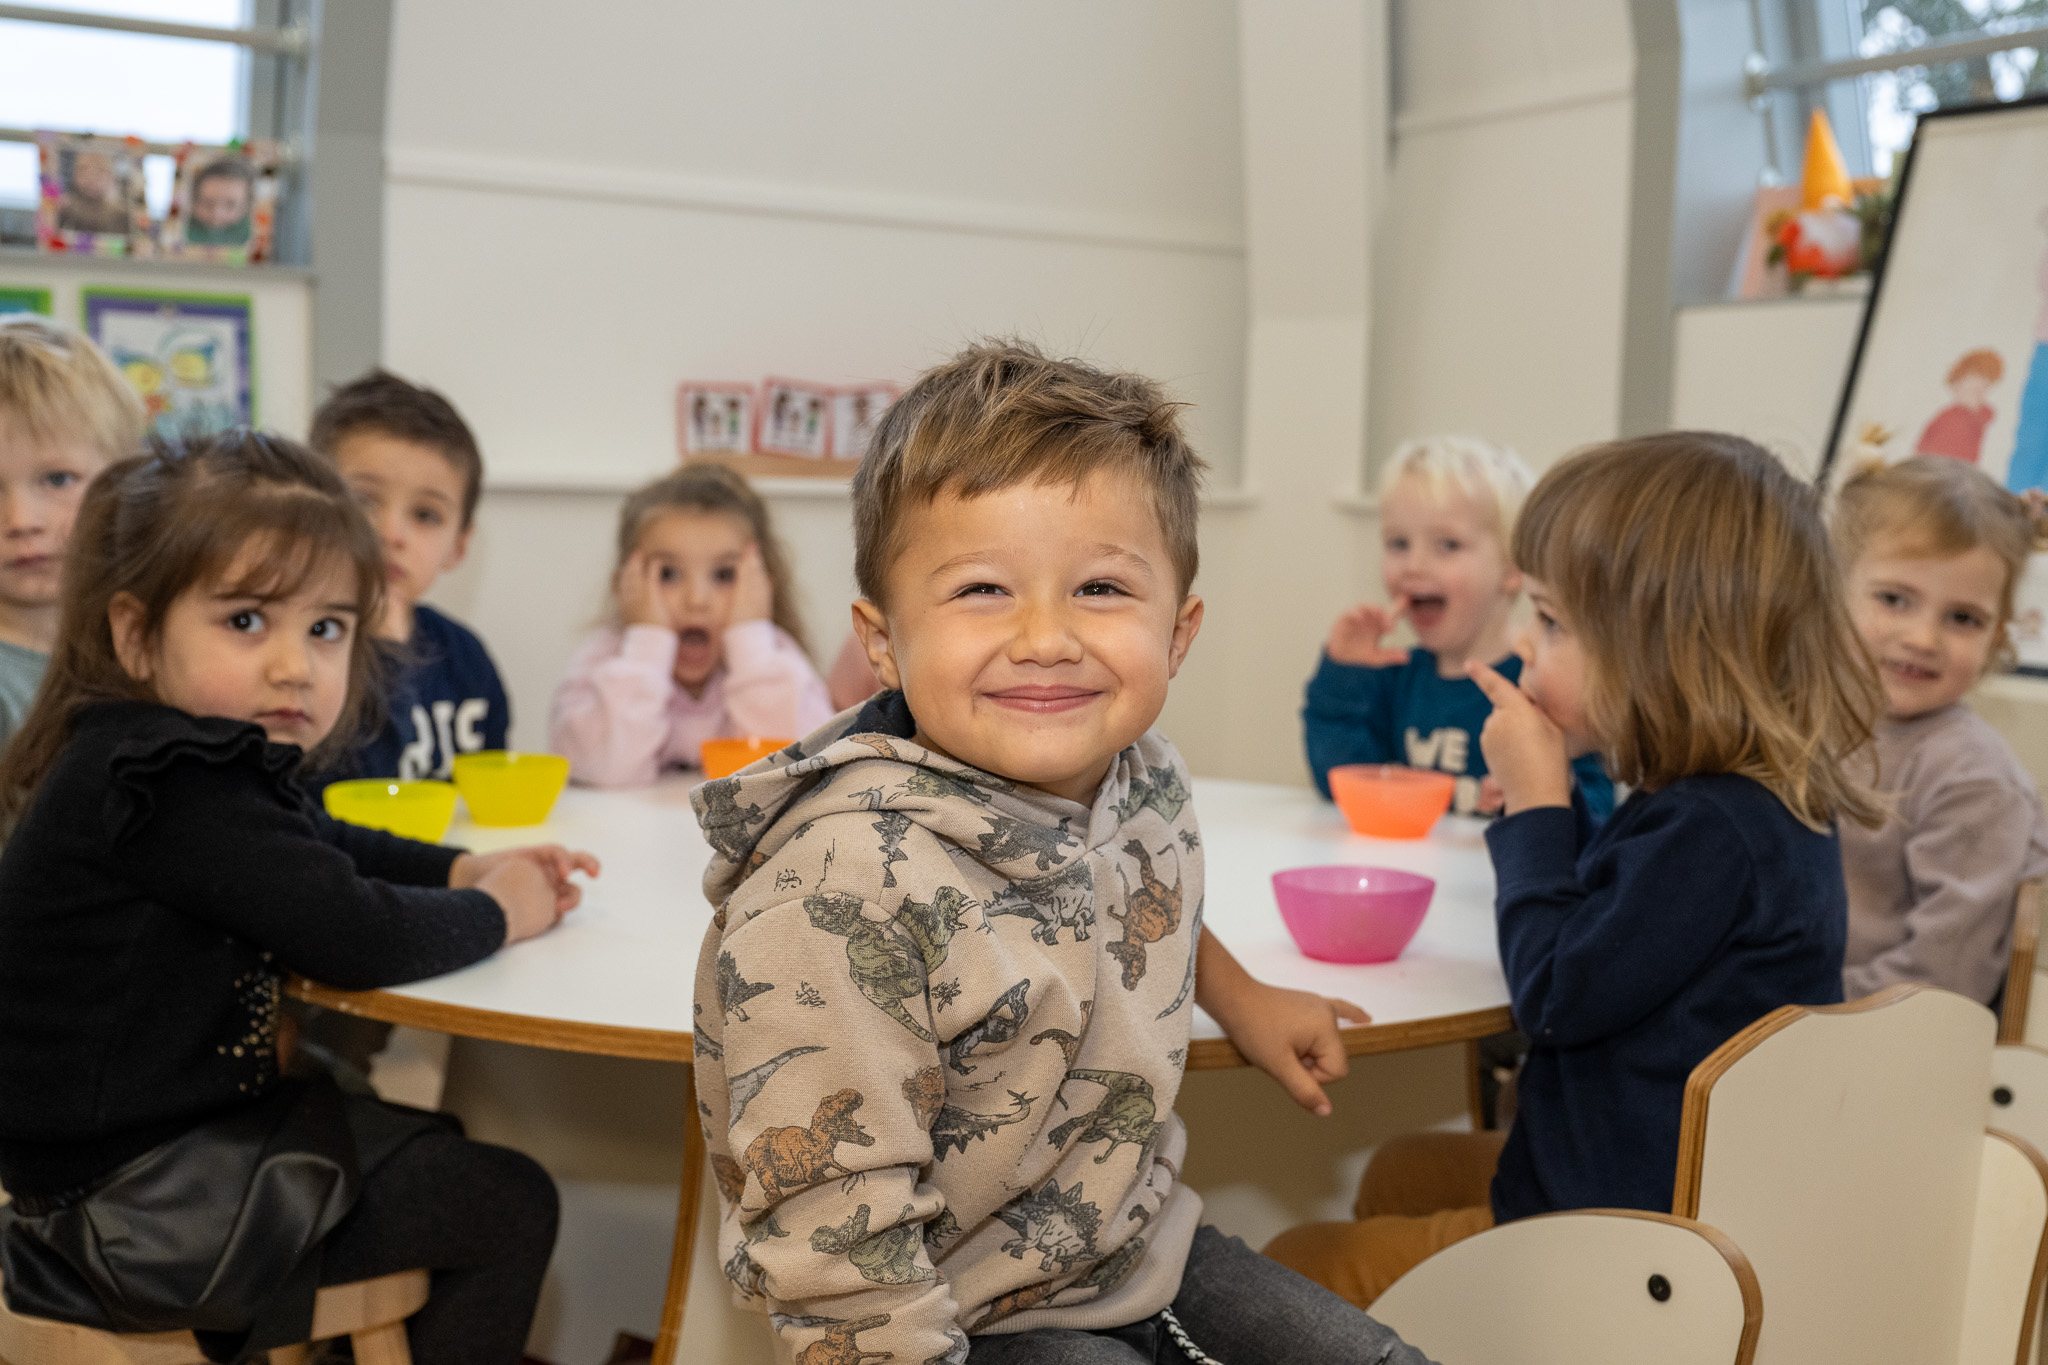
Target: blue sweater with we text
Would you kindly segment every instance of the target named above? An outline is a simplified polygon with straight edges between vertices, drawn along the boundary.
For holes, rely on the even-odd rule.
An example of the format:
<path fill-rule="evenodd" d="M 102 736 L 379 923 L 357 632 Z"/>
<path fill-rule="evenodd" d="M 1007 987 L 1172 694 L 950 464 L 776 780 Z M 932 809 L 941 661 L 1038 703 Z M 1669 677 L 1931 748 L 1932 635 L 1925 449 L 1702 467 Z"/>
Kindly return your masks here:
<path fill-rule="evenodd" d="M 1683 778 L 1654 792 L 1635 792 L 1595 833 L 1581 808 L 1539 807 L 1497 820 L 1486 833 L 1496 872 L 1499 944 L 1516 1022 L 1534 1044 L 1518 1084 L 1518 1113 L 1492 1185 L 1492 1205 L 1499 1222 L 1566 1208 L 1671 1210 L 1684 1087 L 1692 1069 L 1735 1033 L 1784 1004 L 1821 1005 L 1840 1002 L 1847 909 L 1838 839 L 1800 823 L 1769 789 L 1744 776 L 1717 774 Z"/>

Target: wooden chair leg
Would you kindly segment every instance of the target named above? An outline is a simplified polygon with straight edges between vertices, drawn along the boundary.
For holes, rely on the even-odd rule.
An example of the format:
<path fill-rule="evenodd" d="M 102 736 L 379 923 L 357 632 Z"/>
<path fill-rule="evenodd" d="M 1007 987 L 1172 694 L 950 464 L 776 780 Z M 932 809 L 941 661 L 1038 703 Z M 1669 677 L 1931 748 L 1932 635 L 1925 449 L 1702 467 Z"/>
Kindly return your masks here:
<path fill-rule="evenodd" d="M 691 1272 L 701 1199 L 705 1157 L 692 1065 L 686 1068 L 686 1106 L 681 1179 L 677 1223 L 661 1321 L 651 1365 L 675 1365 Z"/>
<path fill-rule="evenodd" d="M 356 1365 L 412 1365 L 405 1325 L 401 1322 L 352 1333 L 351 1339 Z"/>
<path fill-rule="evenodd" d="M 269 1365 L 307 1365 L 311 1355 L 311 1346 L 307 1342 L 293 1345 L 275 1348 L 268 1352 Z"/>

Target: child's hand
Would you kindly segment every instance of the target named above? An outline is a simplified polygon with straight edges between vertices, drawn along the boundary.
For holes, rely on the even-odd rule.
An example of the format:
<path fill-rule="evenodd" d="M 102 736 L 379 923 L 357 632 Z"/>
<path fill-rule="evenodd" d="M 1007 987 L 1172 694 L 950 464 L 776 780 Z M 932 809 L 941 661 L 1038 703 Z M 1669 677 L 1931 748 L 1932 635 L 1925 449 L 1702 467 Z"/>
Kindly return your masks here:
<path fill-rule="evenodd" d="M 773 606 L 773 582 L 768 574 L 758 544 L 749 543 L 743 551 L 736 567 L 730 623 L 771 619 Z"/>
<path fill-rule="evenodd" d="M 1478 813 L 1490 815 L 1500 813 L 1504 805 L 1504 796 L 1498 779 L 1489 772 L 1480 782 L 1475 809 Z"/>
<path fill-rule="evenodd" d="M 1468 672 L 1494 706 L 1480 737 L 1491 780 L 1497 780 L 1506 815 L 1543 806 L 1569 806 L 1571 801 L 1571 777 L 1564 733 L 1518 688 L 1485 663 L 1468 661 Z"/>
<path fill-rule="evenodd" d="M 1303 1108 L 1319 1116 L 1328 1116 L 1332 1107 L 1321 1085 L 1347 1075 L 1348 1059 L 1339 1034 L 1339 1019 L 1358 1024 L 1371 1023 L 1367 1012 L 1350 1002 L 1246 979 L 1229 1021 L 1217 1016 L 1230 1039 L 1245 1059 L 1267 1073 Z"/>
<path fill-rule="evenodd" d="M 1405 664 L 1410 656 L 1406 649 L 1383 647 L 1381 641 L 1408 610 L 1408 598 L 1398 595 L 1387 608 L 1363 604 L 1346 612 L 1338 618 L 1326 643 L 1326 653 L 1333 661 L 1354 666 L 1379 667 Z"/>
<path fill-rule="evenodd" d="M 662 575 L 666 565 L 641 550 L 635 550 L 619 569 L 615 585 L 623 621 L 628 626 L 643 625 L 672 631 L 675 627 L 668 608 Z"/>
<path fill-rule="evenodd" d="M 520 847 L 487 854 L 461 854 L 451 866 L 449 884 L 453 888 L 475 887 L 488 890 L 483 881 L 497 869 L 517 863 L 534 867 L 546 879 L 557 919 L 580 904 L 581 888 L 571 880 L 571 874 L 579 871 L 592 878 L 600 875 L 601 867 L 596 857 L 586 852 L 570 850 L 556 843 Z"/>
<path fill-rule="evenodd" d="M 554 927 L 561 917 L 555 892 L 546 873 L 532 861 L 514 860 L 494 865 L 476 878 L 472 887 L 489 895 L 498 903 L 504 916 L 506 928 L 504 943 L 508 945 L 538 936 Z"/>

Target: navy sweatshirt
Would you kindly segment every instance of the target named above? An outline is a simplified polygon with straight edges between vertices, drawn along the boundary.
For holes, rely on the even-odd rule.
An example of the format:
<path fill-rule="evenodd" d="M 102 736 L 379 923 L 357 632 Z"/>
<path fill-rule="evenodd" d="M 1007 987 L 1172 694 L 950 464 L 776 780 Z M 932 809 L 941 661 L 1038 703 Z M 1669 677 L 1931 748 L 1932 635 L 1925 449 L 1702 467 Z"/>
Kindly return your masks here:
<path fill-rule="evenodd" d="M 1328 769 L 1342 764 L 1393 764 L 1452 773 L 1460 778 L 1451 809 L 1467 815 L 1476 811 L 1479 781 L 1488 771 L 1478 738 L 1493 706 L 1470 678 L 1441 678 L 1434 653 L 1415 647 L 1406 664 L 1376 668 L 1338 663 L 1325 655 L 1308 686 L 1303 718 L 1307 755 L 1317 788 L 1328 797 Z M 1573 769 L 1593 820 L 1603 821 L 1613 809 L 1613 790 L 1596 754 L 1576 759 Z M 1523 660 L 1513 654 L 1493 665 L 1507 681 L 1518 682 Z"/>
<path fill-rule="evenodd" d="M 321 784 L 341 778 L 372 777 L 449 779 L 455 754 L 507 748 L 510 709 L 500 677 L 482 641 L 466 627 L 425 605 L 417 605 L 412 639 L 397 648 L 393 680 L 387 700 L 387 719 L 381 730 L 335 769 L 321 774 Z"/>
<path fill-rule="evenodd" d="M 446 887 L 458 851 L 331 821 L 294 780 L 300 749 L 269 743 L 259 727 L 138 701 L 88 707 L 0 855 L 0 1181 L 15 1195 L 51 1196 L 79 1188 L 165 1140 L 264 1095 L 277 1080 L 275 1045 L 280 977 L 294 971 L 343 989 L 389 986 L 443 973 L 486 957 L 504 942 L 505 918 L 487 893 Z"/>
<path fill-rule="evenodd" d="M 1518 1113 L 1492 1185 L 1492 1205 L 1499 1222 L 1565 1208 L 1612 1207 L 1668 1212 L 1672 1203 L 1684 1086 L 1693 1068 L 1731 1036 L 1783 1004 L 1822 1005 L 1840 1002 L 1847 908 L 1837 837 L 1805 827 L 1767 788 L 1744 776 L 1718 774 L 1684 778 L 1656 792 L 1637 792 L 1593 833 L 1582 809 L 1538 808 L 1500 819 L 1486 833 L 1497 876 L 1498 939 L 1517 1024 L 1534 1043 L 1518 1087 Z"/>

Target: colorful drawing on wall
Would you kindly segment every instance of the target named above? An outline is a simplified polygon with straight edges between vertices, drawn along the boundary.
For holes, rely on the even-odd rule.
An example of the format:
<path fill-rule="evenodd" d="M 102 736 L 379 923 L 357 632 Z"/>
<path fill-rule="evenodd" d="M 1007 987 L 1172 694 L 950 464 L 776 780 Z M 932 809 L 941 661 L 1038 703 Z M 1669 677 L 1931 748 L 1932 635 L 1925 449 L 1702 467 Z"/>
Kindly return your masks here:
<path fill-rule="evenodd" d="M 254 386 L 252 308 L 250 297 L 89 289 L 82 292 L 85 329 L 140 394 L 154 434 L 179 438 L 257 422 Z"/>
<path fill-rule="evenodd" d="M 829 387 L 794 380 L 770 378 L 764 381 L 754 449 L 759 452 L 813 458 L 827 457 L 833 392 Z"/>
<path fill-rule="evenodd" d="M 52 291 L 43 288 L 10 286 L 0 285 L 0 315 L 11 313 L 33 313 L 48 316 L 52 314 Z"/>
<path fill-rule="evenodd" d="M 721 383 L 684 381 L 677 389 L 678 447 L 684 461 L 698 455 L 746 453 L 751 447 L 755 392 L 752 384 Z"/>
<path fill-rule="evenodd" d="M 259 142 L 219 146 L 186 144 L 177 151 L 174 199 L 158 233 L 162 252 L 170 257 L 233 265 L 260 263 L 269 258 L 273 241 L 278 183 L 278 151 L 273 143 Z"/>
<path fill-rule="evenodd" d="M 2014 491 L 2048 487 L 2048 97 L 1922 114 L 1900 178 L 1895 213 L 1820 472 L 1829 487 L 1867 460 L 1930 455 L 1969 460 Z M 2019 586 L 2014 631 L 2023 672 L 2048 673 L 2048 561 L 2038 554 Z"/>
<path fill-rule="evenodd" d="M 139 140 L 39 131 L 40 193 L 37 240 L 44 250 L 110 257 L 151 254 L 151 226 L 145 200 L 143 164 L 144 144 Z"/>
<path fill-rule="evenodd" d="M 836 459 L 862 459 L 876 424 L 900 391 L 893 385 L 876 384 L 835 389 L 832 394 L 829 434 L 829 454 Z"/>

